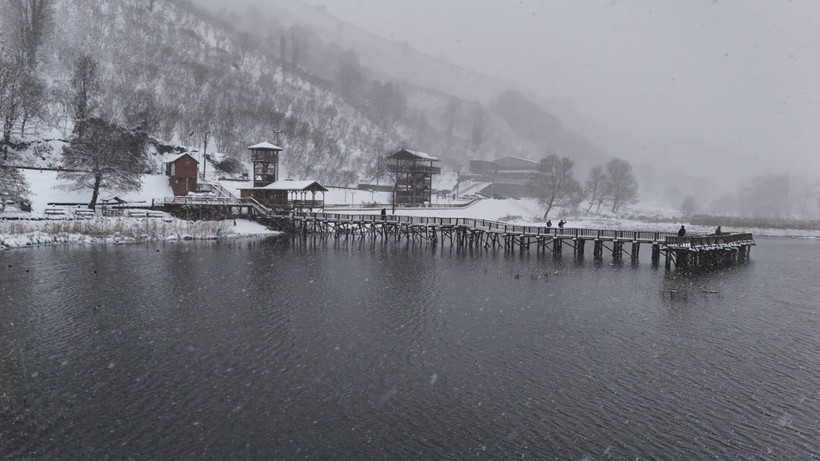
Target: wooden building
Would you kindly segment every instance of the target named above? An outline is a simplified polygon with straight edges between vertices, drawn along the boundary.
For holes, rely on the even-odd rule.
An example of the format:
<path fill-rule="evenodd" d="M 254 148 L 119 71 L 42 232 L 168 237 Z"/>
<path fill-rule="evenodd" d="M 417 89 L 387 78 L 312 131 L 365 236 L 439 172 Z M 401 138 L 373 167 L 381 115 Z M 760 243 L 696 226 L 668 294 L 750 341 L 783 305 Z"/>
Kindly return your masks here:
<path fill-rule="evenodd" d="M 479 160 L 470 160 L 469 173 L 460 176 L 464 179 L 470 179 L 476 182 L 489 183 L 489 185 L 478 192 L 487 196 L 517 197 L 532 196 L 531 182 L 540 172 L 540 162 L 513 156 L 507 156 L 493 161 Z"/>
<path fill-rule="evenodd" d="M 393 175 L 394 187 L 394 200 L 396 205 L 422 206 L 426 203 L 430 203 L 432 199 L 432 175 L 441 173 L 440 167 L 436 166 L 439 159 L 422 152 L 403 149 L 385 157 L 385 168 Z"/>
<path fill-rule="evenodd" d="M 253 166 L 253 184 L 254 188 L 264 187 L 278 180 L 278 173 L 279 153 L 284 149 L 268 142 L 263 142 L 247 148 L 251 151 L 251 158 Z"/>
<path fill-rule="evenodd" d="M 186 196 L 188 192 L 196 190 L 197 186 L 198 168 L 198 161 L 188 153 L 184 153 L 171 158 L 166 164 L 166 174 L 169 178 L 170 185 L 175 196 Z"/>
<path fill-rule="evenodd" d="M 492 174 L 498 172 L 498 165 L 493 161 L 484 160 L 476 159 L 470 159 L 469 162 L 469 173 L 474 174 Z"/>
<path fill-rule="evenodd" d="M 518 174 L 529 174 L 538 173 L 540 170 L 540 162 L 513 156 L 507 156 L 493 161 L 493 163 L 497 165 L 497 173 Z"/>
<path fill-rule="evenodd" d="M 245 198 L 252 198 L 268 208 L 280 210 L 312 210 L 324 208 L 324 193 L 329 190 L 317 182 L 309 180 L 305 181 L 281 180 L 259 187 L 240 189 L 240 197 Z M 317 193 L 321 193 L 321 198 L 317 199 Z"/>

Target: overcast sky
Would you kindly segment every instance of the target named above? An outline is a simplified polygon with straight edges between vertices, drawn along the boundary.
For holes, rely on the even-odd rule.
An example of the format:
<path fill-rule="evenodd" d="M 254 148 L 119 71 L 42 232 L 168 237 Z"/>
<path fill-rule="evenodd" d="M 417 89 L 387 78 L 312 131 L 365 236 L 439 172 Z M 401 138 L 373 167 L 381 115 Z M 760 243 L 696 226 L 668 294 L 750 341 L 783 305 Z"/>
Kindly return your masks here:
<path fill-rule="evenodd" d="M 307 0 L 311 4 L 325 5 L 329 13 L 357 26 L 476 71 L 519 85 L 548 99 L 569 104 L 591 123 L 588 135 L 602 147 L 617 154 L 629 150 L 646 159 L 656 155 L 680 158 L 684 154 L 695 162 L 717 162 L 728 171 L 738 161 L 748 162 L 758 173 L 820 171 L 820 32 L 820 1 L 736 0 L 698 0 L 676 1 L 640 0 L 531 0 L 511 1 L 489 0 Z"/>

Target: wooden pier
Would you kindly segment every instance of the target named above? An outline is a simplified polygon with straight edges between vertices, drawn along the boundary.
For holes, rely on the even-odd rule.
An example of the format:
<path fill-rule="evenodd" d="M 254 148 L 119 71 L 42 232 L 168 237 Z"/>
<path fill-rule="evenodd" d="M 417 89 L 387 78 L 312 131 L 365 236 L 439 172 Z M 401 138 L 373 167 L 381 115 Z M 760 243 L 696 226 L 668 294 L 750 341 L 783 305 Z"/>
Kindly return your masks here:
<path fill-rule="evenodd" d="M 652 264 L 659 264 L 663 257 L 666 269 L 674 267 L 684 270 L 718 267 L 748 260 L 751 248 L 755 243 L 751 233 L 732 233 L 717 235 L 696 235 L 681 237 L 672 232 L 611 230 L 576 228 L 549 228 L 541 226 L 522 226 L 484 219 L 335 213 L 294 211 L 276 212 L 265 207 L 252 199 L 216 199 L 177 197 L 155 205 L 178 215 L 191 216 L 249 217 L 274 229 L 302 238 L 312 237 L 351 240 L 367 238 L 418 244 L 451 245 L 461 249 L 499 249 L 510 252 L 534 252 L 559 256 L 566 252 L 582 258 L 590 248 L 594 260 L 601 260 L 608 252 L 615 262 L 627 258 L 638 262 L 642 246 L 649 246 Z"/>

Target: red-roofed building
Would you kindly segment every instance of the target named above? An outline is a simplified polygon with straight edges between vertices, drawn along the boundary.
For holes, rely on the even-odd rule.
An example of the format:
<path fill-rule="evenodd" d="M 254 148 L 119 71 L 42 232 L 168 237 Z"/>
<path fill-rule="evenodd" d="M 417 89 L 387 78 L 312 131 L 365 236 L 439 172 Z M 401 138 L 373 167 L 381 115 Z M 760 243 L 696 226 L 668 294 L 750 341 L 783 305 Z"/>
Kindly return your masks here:
<path fill-rule="evenodd" d="M 188 192 L 196 190 L 197 186 L 198 168 L 198 161 L 189 154 L 185 153 L 171 158 L 166 164 L 166 174 L 169 178 L 170 185 L 175 196 L 186 196 Z"/>

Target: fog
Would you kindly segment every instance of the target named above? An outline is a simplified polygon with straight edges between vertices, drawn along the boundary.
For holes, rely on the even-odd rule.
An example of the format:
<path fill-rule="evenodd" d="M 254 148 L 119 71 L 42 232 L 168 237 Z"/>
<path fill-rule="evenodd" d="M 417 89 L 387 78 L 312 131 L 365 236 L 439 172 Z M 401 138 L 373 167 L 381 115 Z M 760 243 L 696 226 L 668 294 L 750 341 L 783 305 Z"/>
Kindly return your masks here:
<path fill-rule="evenodd" d="M 572 0 L 499 2 L 494 0 L 416 0 L 412 2 L 387 2 L 380 0 L 304 0 L 316 8 L 364 30 L 489 77 L 533 96 L 545 109 L 558 116 L 565 127 L 584 136 L 608 154 L 631 160 L 642 178 L 642 190 L 659 192 L 670 183 L 686 189 L 708 187 L 714 195 L 724 193 L 760 175 L 788 174 L 804 182 L 817 183 L 820 160 L 814 151 L 820 142 L 820 92 L 815 84 L 820 68 L 816 44 L 820 42 L 820 3 L 811 1 L 715 0 L 676 2 L 599 0 L 580 2 Z M 237 8 L 237 0 L 222 5 Z M 498 96 L 486 93 L 485 100 Z"/>
<path fill-rule="evenodd" d="M 681 165 L 689 175 L 707 174 L 706 168 L 737 178 L 763 173 L 818 171 L 820 161 L 815 151 L 820 139 L 820 90 L 815 83 L 820 72 L 817 45 L 820 41 L 820 2 L 724 1 L 658 2 L 653 0 L 588 2 L 524 0 L 509 3 L 492 0 L 416 0 L 412 2 L 386 2 L 379 0 L 311 0 L 315 4 L 323 4 L 331 14 L 384 37 L 411 45 L 419 50 L 524 88 L 554 104 L 548 108 L 559 115 L 563 121 L 613 154 L 637 160 L 659 160 L 657 170 Z"/>

